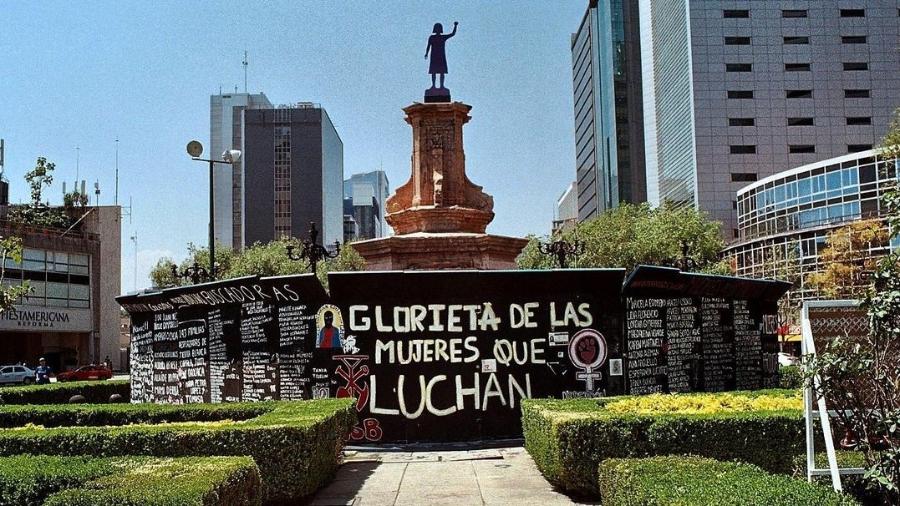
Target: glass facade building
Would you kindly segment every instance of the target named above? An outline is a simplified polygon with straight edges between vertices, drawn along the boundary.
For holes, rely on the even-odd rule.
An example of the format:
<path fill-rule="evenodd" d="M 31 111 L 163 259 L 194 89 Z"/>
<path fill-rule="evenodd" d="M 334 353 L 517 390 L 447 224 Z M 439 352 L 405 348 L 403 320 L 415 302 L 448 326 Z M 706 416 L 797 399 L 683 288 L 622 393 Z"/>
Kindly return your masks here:
<path fill-rule="evenodd" d="M 640 49 L 638 41 L 637 0 L 612 0 L 600 2 L 591 0 L 577 32 L 572 35 L 571 42 L 575 120 L 576 178 L 579 222 L 588 219 L 607 209 L 618 206 L 620 202 L 641 202 L 646 199 L 642 120 Z"/>
<path fill-rule="evenodd" d="M 811 298 L 818 295 L 813 288 L 806 285 L 805 278 L 822 267 L 819 257 L 828 233 L 833 230 L 862 219 L 881 219 L 884 213 L 880 199 L 887 189 L 898 183 L 898 159 L 882 159 L 873 149 L 803 166 L 773 175 L 745 187 L 737 192 L 737 207 L 739 240 L 726 250 L 726 257 L 730 258 L 739 276 L 758 277 L 776 277 L 783 267 L 779 262 L 795 262 L 799 268 L 801 284 L 793 293 L 792 297 Z M 893 244 L 872 244 L 869 253 L 874 256 L 879 256 L 900 245 L 896 239 Z"/>

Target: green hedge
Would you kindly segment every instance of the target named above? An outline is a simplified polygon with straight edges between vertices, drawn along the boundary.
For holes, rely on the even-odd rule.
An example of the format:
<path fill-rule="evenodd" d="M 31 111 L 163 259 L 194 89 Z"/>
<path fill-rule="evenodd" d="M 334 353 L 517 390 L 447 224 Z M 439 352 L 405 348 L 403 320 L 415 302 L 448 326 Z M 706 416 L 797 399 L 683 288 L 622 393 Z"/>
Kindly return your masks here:
<path fill-rule="evenodd" d="M 250 457 L 213 457 L 174 459 L 163 459 L 143 457 L 106 458 L 41 456 L 0 457 L 0 504 L 29 506 L 58 505 L 206 505 L 260 504 L 261 486 L 258 468 Z"/>
<path fill-rule="evenodd" d="M 753 465 L 688 456 L 667 456 L 639 459 L 608 459 L 599 464 L 598 479 L 604 506 L 690 505 L 695 506 L 716 506 L 727 504 L 754 506 L 786 506 L 853 505 L 858 503 L 851 497 L 837 493 L 829 488 L 786 476 L 770 474 Z"/>
<path fill-rule="evenodd" d="M 842 485 L 845 492 L 857 498 L 864 504 L 888 504 L 887 498 L 875 483 L 863 479 L 863 475 L 843 475 L 842 480 Z M 836 453 L 838 466 L 842 468 L 866 468 L 865 456 L 860 452 L 838 450 Z M 793 477 L 805 479 L 807 475 L 806 462 L 806 453 L 796 455 L 794 460 Z M 818 452 L 815 457 L 817 469 L 828 469 L 827 454 Z M 815 477 L 816 482 L 831 485 L 830 475 Z M 819 439 L 817 443 L 823 441 Z"/>
<path fill-rule="evenodd" d="M 0 455 L 32 454 L 114 456 L 143 455 L 163 457 L 200 456 L 251 456 L 260 468 L 263 484 L 263 500 L 289 502 L 310 495 L 334 475 L 345 438 L 355 422 L 355 411 L 352 399 L 321 399 L 323 400 L 240 404 L 236 406 L 252 409 L 262 406 L 270 409 L 256 417 L 242 421 L 225 420 L 214 422 L 183 422 L 155 425 L 136 425 L 60 427 L 51 428 L 35 427 L 6 428 L 0 431 Z M 128 413 L 120 405 L 91 406 L 108 417 L 117 412 Z M 187 410 L 201 409 L 205 405 L 188 405 L 180 408 Z M 207 409 L 226 409 L 206 404 Z M 64 407 L 77 412 L 79 406 Z"/>
<path fill-rule="evenodd" d="M 142 465 L 110 474 L 85 483 L 81 486 L 56 493 L 45 502 L 45 506 L 203 506 L 260 505 L 262 496 L 259 468 L 250 457 L 193 457 L 195 458 L 159 459 L 145 461 Z"/>
<path fill-rule="evenodd" d="M 804 449 L 804 426 L 802 410 L 651 415 L 619 414 L 606 411 L 602 406 L 610 400 L 582 399 L 563 400 L 543 399 L 523 400 L 522 421 L 526 448 L 545 477 L 556 486 L 577 494 L 597 495 L 597 467 L 604 459 L 676 454 L 692 454 L 723 460 L 739 460 L 757 465 L 770 472 L 791 473 L 793 456 Z M 757 395 L 796 396 L 796 391 L 768 390 L 741 394 L 753 396 Z"/>
<path fill-rule="evenodd" d="M 85 426 L 108 426 L 138 424 L 152 424 L 182 422 L 194 422 L 250 419 L 272 411 L 275 407 L 274 403 L 260 402 L 258 403 L 226 404 L 196 404 L 174 405 L 138 404 L 14 405 L 0 405 L 0 428 L 20 427 L 30 424 L 46 427 Z"/>
<path fill-rule="evenodd" d="M 779 366 L 779 387 L 785 389 L 799 389 L 803 387 L 803 375 L 800 366 L 793 365 L 791 366 Z"/>
<path fill-rule="evenodd" d="M 0 404 L 66 404 L 73 395 L 83 395 L 88 403 L 108 403 L 111 394 L 120 394 L 127 403 L 130 398 L 130 383 L 126 380 L 107 380 L 105 381 L 94 381 L 55 383 L 40 385 L 5 387 L 0 387 Z"/>

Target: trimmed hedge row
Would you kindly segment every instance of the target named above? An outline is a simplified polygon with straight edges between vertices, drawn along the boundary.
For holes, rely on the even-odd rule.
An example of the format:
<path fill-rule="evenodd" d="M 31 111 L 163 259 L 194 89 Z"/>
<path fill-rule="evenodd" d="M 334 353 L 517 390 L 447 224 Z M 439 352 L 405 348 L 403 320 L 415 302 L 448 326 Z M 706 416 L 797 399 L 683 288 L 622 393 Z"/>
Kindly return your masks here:
<path fill-rule="evenodd" d="M 753 506 L 802 505 L 810 506 L 829 505 L 839 506 L 859 504 L 853 499 L 823 486 L 781 475 L 770 474 L 754 465 L 689 456 L 666 456 L 640 459 L 608 459 L 599 464 L 598 479 L 604 506 L 694 505 L 699 506 L 719 506 L 725 504 Z"/>
<path fill-rule="evenodd" d="M 175 405 L 140 404 L 14 405 L 0 405 L 0 428 L 20 427 L 29 424 L 47 427 L 82 426 L 114 426 L 119 425 L 217 421 L 228 420 L 247 420 L 272 411 L 275 407 L 274 403 L 260 402 L 237 404 L 197 404 Z"/>
<path fill-rule="evenodd" d="M 30 426 L 0 430 L 0 455 L 22 454 L 116 456 L 142 455 L 162 457 L 206 456 L 251 456 L 260 468 L 263 487 L 263 500 L 267 502 L 282 502 L 295 501 L 311 494 L 334 475 L 345 438 L 356 421 L 353 399 L 323 399 L 312 401 L 288 401 L 234 405 L 246 409 L 271 408 L 258 416 L 243 421 L 223 420 L 215 422 L 181 422 L 157 425 L 92 426 L 46 428 Z M 90 407 L 111 418 L 116 413 L 129 413 L 128 409 L 115 405 Z M 226 409 L 210 405 L 189 405 L 166 408 L 175 410 Z M 77 412 L 78 406 L 59 407 Z M 142 406 L 150 411 L 162 408 Z"/>
<path fill-rule="evenodd" d="M 843 490 L 848 494 L 858 499 L 864 504 L 887 504 L 888 502 L 884 494 L 873 482 L 864 480 L 862 475 L 843 475 L 842 480 Z M 842 468 L 866 468 L 865 456 L 861 452 L 837 450 L 836 454 L 838 466 Z M 806 453 L 795 456 L 792 475 L 796 478 L 801 478 L 805 480 L 807 475 Z M 820 469 L 828 469 L 828 463 L 826 453 L 817 453 L 815 457 L 816 461 L 816 467 Z M 830 485 L 831 481 L 830 475 L 815 477 L 815 482 Z"/>
<path fill-rule="evenodd" d="M 603 405 L 617 398 L 560 400 L 546 399 L 524 400 L 522 404 L 522 422 L 526 448 L 545 477 L 556 486 L 578 494 L 597 495 L 597 468 L 605 459 L 677 454 L 691 454 L 723 460 L 738 460 L 757 465 L 770 472 L 790 474 L 794 455 L 803 452 L 804 430 L 802 410 L 759 411 L 692 414 L 671 413 L 662 415 L 646 414 L 612 413 L 604 409 Z M 787 397 L 796 395 L 796 391 L 769 390 L 739 393 L 748 396 L 770 395 Z M 683 395 L 710 395 L 706 394 L 678 394 Z"/>
<path fill-rule="evenodd" d="M 0 457 L 0 504 L 29 506 L 48 505 L 156 505 L 160 506 L 260 504 L 261 485 L 258 467 L 250 457 L 214 457 L 171 459 L 140 457 L 114 458 L 34 456 Z"/>
<path fill-rule="evenodd" d="M 791 366 L 779 366 L 779 387 L 785 389 L 801 389 L 803 386 L 803 374 L 800 366 L 793 365 Z"/>
<path fill-rule="evenodd" d="M 19 386 L 11 387 L 0 387 L 0 404 L 66 404 L 73 395 L 81 395 L 85 397 L 85 402 L 92 403 L 108 403 L 111 395 L 118 394 L 127 402 L 130 398 L 130 382 L 126 380 L 107 380 L 105 381 L 94 381 L 55 383 L 40 385 Z"/>
<path fill-rule="evenodd" d="M 259 468 L 250 457 L 189 457 L 176 459 L 158 459 L 145 461 L 142 465 L 93 480 L 79 487 L 62 491 L 53 495 L 45 502 L 45 506 L 95 506 L 99 505 L 120 506 L 205 506 L 260 505 L 262 496 Z"/>

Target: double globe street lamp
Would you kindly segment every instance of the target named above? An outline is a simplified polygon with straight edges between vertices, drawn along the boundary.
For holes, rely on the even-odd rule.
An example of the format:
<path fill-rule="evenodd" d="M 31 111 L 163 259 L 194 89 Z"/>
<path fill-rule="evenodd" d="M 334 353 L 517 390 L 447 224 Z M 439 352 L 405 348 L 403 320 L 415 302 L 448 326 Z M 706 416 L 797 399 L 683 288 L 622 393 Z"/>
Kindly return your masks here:
<path fill-rule="evenodd" d="M 240 160 L 241 156 L 241 150 L 227 150 L 223 152 L 221 160 L 207 159 L 200 158 L 203 152 L 203 145 L 194 139 L 187 144 L 187 152 L 193 160 L 197 161 L 208 162 L 209 166 L 209 250 L 210 265 L 208 272 L 209 278 L 212 280 L 216 279 L 215 244 L 214 203 L 214 164 L 223 164 L 232 165 Z"/>

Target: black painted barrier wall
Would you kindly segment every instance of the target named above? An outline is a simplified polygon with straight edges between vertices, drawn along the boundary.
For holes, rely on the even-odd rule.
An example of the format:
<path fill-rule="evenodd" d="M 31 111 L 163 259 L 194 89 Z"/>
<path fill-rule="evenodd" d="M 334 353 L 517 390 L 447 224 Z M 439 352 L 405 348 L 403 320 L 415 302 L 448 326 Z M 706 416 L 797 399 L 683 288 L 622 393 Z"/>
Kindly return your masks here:
<path fill-rule="evenodd" d="M 591 269 L 548 271 L 429 271 L 334 273 L 329 276 L 330 297 L 312 275 L 266 278 L 250 277 L 117 298 L 132 317 L 132 402 L 227 402 L 274 399 L 305 399 L 332 396 L 357 398 L 360 422 L 349 437 L 356 441 L 448 441 L 521 435 L 519 407 L 523 397 L 594 397 L 631 393 L 748 389 L 770 386 L 773 380 L 774 318 L 778 298 L 788 289 L 786 283 L 680 273 L 674 269 L 640 267 L 624 282 L 624 269 Z"/>

